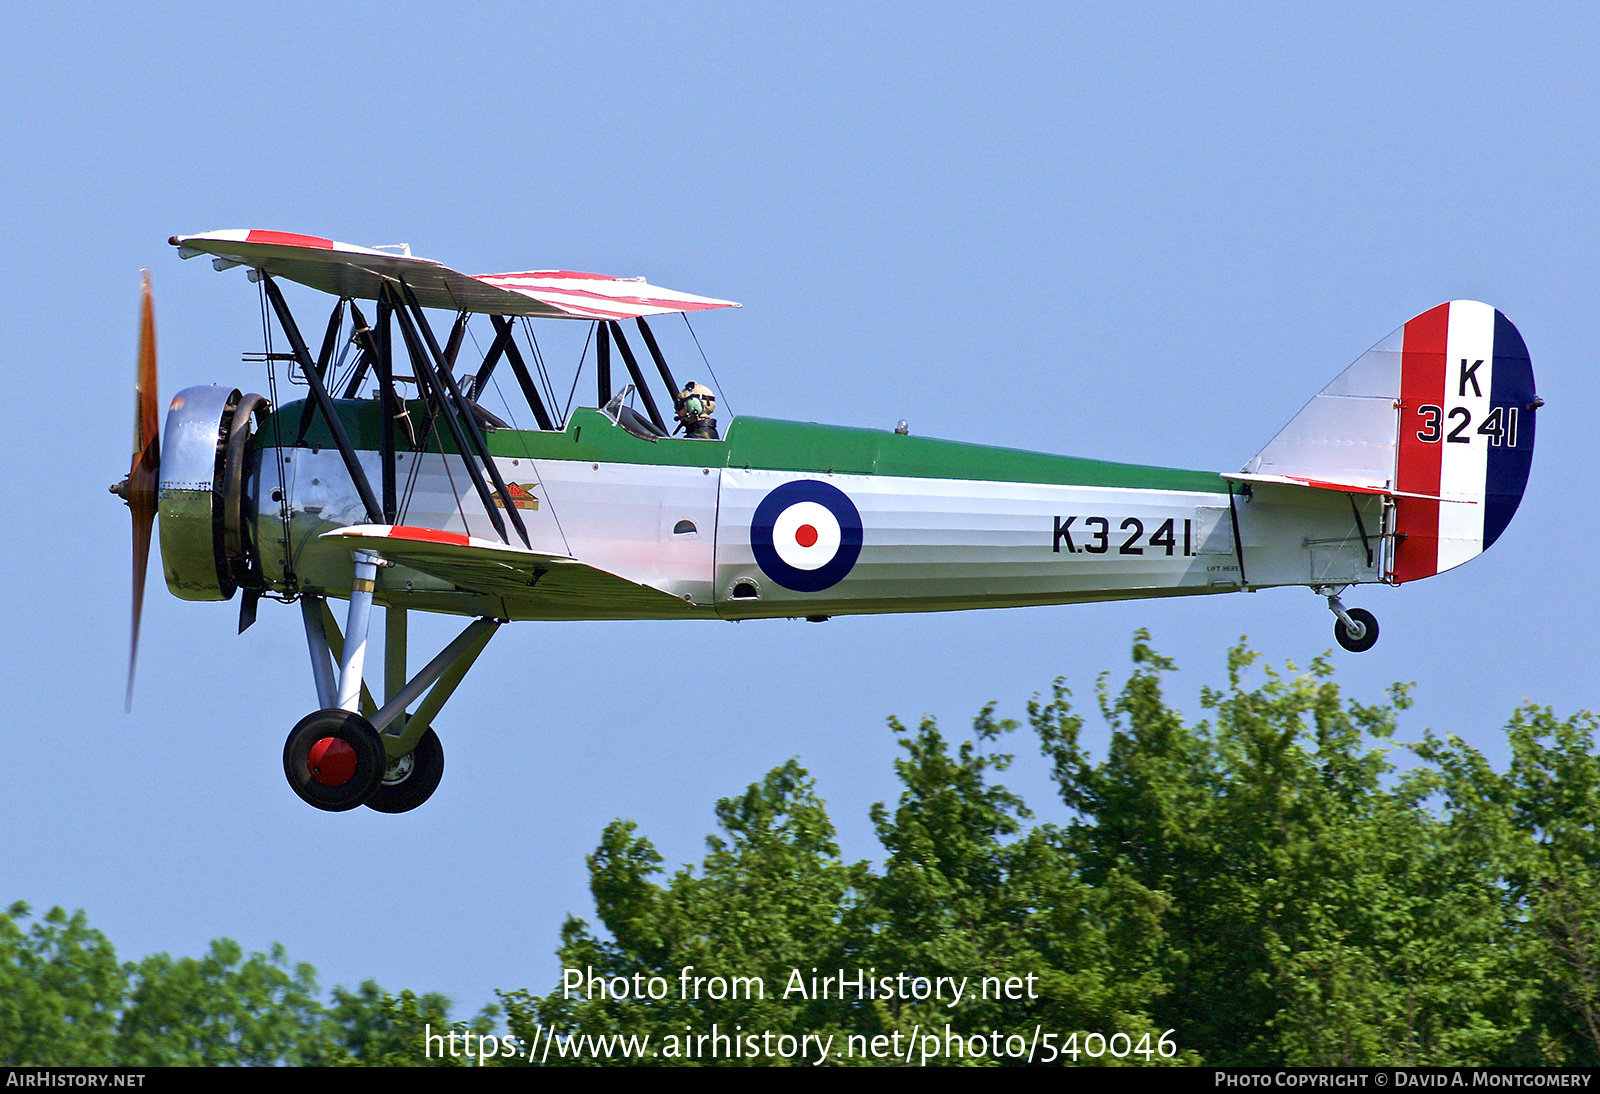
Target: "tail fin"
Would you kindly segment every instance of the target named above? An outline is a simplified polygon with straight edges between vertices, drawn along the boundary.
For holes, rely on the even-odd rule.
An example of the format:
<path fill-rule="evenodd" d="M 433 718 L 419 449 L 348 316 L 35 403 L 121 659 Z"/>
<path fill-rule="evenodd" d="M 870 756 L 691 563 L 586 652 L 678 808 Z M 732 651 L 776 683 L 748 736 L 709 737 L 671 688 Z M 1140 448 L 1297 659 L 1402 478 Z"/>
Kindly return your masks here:
<path fill-rule="evenodd" d="M 1504 315 L 1482 302 L 1452 301 L 1417 316 L 1368 351 L 1323 390 L 1243 469 L 1243 477 L 1391 494 L 1395 499 L 1396 547 L 1389 576 L 1396 584 L 1442 572 L 1475 557 L 1499 538 L 1520 504 L 1531 466 L 1538 399 L 1529 357 L 1520 333 Z"/>

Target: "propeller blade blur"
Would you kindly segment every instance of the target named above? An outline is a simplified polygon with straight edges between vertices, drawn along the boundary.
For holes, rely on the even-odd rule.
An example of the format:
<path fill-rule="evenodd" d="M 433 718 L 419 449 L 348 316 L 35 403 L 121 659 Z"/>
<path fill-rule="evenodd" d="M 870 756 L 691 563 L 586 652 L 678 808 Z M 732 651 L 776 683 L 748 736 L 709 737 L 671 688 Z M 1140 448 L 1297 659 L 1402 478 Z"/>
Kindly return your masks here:
<path fill-rule="evenodd" d="M 149 270 L 142 274 L 142 297 L 136 385 L 134 453 L 125 488 L 121 493 L 129 507 L 132 518 L 132 598 L 130 648 L 125 709 L 131 710 L 145 583 L 157 502 L 160 456 L 158 402 L 158 376 L 155 337 L 153 296 Z"/>

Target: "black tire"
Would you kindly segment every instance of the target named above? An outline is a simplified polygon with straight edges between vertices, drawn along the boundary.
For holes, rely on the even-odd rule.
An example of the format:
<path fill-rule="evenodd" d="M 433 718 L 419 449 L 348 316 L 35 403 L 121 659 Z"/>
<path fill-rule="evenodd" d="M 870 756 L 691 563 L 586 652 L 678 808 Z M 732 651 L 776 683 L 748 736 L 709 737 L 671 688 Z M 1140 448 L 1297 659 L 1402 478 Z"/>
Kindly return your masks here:
<path fill-rule="evenodd" d="M 362 804 L 379 785 L 387 763 L 383 742 L 376 730 L 360 715 L 340 709 L 324 709 L 304 717 L 289 734 L 284 749 L 284 771 L 291 787 L 302 800 L 319 809 L 334 812 L 352 809 Z M 321 766 L 313 762 L 313 750 L 327 739 L 343 744 L 324 744 L 318 754 Z"/>
<path fill-rule="evenodd" d="M 1350 636 L 1342 620 L 1335 618 L 1334 634 L 1339 645 L 1349 652 L 1356 653 L 1365 652 L 1374 646 L 1378 638 L 1379 630 L 1376 618 L 1367 610 L 1360 608 L 1351 608 L 1346 611 L 1351 619 L 1362 624 L 1365 629 L 1359 640 Z"/>
<path fill-rule="evenodd" d="M 367 807 L 383 813 L 395 814 L 409 811 L 418 807 L 429 799 L 440 783 L 444 768 L 444 757 L 442 745 L 433 729 L 428 728 L 412 752 L 396 761 L 393 767 L 403 767 L 402 760 L 411 759 L 410 767 L 395 774 L 394 780 L 381 779 L 377 788 L 365 801 Z"/>

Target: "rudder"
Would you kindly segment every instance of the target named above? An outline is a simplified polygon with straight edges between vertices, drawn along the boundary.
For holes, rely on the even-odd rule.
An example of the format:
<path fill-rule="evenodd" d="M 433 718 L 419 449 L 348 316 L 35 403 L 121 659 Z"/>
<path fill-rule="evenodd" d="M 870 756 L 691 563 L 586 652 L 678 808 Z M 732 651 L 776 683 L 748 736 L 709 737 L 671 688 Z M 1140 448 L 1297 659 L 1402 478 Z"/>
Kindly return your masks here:
<path fill-rule="evenodd" d="M 1442 572 L 1475 557 L 1499 538 L 1520 504 L 1531 466 L 1538 398 L 1526 345 L 1513 323 L 1487 304 L 1455 300 L 1418 315 L 1363 355 L 1311 402 L 1244 469 L 1246 476 L 1387 494 L 1395 498 L 1395 544 L 1389 578 L 1397 584 Z"/>

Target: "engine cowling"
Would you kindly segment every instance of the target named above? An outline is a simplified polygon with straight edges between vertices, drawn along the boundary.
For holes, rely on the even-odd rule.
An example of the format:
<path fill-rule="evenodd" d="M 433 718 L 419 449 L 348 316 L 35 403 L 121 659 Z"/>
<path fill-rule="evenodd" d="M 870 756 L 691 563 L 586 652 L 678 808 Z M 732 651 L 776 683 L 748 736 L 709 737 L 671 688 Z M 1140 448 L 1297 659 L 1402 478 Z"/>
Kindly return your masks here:
<path fill-rule="evenodd" d="M 181 391 L 171 402 L 163 436 L 159 492 L 160 541 L 163 571 L 170 591 L 182 600 L 227 601 L 239 587 L 260 588 L 261 582 L 251 534 L 253 500 L 245 495 L 253 418 L 269 406 L 263 397 L 220 386 L 196 386 Z"/>

